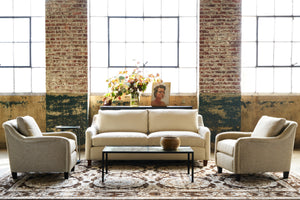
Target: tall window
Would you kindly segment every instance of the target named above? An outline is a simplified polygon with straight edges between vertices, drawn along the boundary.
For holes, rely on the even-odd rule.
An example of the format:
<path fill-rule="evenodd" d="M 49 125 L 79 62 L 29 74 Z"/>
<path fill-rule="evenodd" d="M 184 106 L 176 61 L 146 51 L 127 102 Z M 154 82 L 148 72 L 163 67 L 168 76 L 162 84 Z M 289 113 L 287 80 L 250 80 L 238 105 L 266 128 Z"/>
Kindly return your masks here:
<path fill-rule="evenodd" d="M 92 93 L 107 93 L 107 87 L 106 79 L 114 75 L 126 67 L 130 70 L 138 66 L 143 70 L 145 74 L 152 73 L 154 74 L 159 73 L 165 82 L 171 82 L 171 93 L 176 94 L 181 93 L 196 93 L 197 89 L 198 44 L 198 32 L 199 16 L 198 0 L 96 0 L 89 0 L 89 30 L 90 32 L 89 37 L 90 45 L 89 49 L 90 67 L 90 88 Z M 146 92 L 151 92 L 149 86 Z"/>
<path fill-rule="evenodd" d="M 242 3 L 242 92 L 247 93 L 300 93 L 300 43 L 300 1 L 296 0 L 243 0 Z"/>
<path fill-rule="evenodd" d="M 41 0 L 4 0 L 0 2 L 0 25 L 1 29 L 0 34 L 0 93 L 45 93 L 45 1 Z"/>

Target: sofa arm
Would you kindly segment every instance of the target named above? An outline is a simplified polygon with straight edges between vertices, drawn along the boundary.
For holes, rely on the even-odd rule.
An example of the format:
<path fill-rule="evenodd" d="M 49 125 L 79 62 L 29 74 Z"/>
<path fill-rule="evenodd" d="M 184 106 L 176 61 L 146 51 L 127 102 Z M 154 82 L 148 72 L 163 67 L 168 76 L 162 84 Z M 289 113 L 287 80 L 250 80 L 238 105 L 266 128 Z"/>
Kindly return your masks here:
<path fill-rule="evenodd" d="M 85 138 L 85 156 L 88 161 L 91 157 L 90 151 L 92 146 L 92 141 L 93 135 L 94 137 L 97 133 L 97 131 L 95 127 L 93 126 L 89 127 L 86 131 Z"/>
<path fill-rule="evenodd" d="M 209 129 L 207 127 L 203 126 L 199 126 L 198 131 L 199 135 L 204 139 L 205 143 L 205 160 L 209 160 L 210 156 L 211 146 L 210 148 L 211 138 L 211 133 Z"/>

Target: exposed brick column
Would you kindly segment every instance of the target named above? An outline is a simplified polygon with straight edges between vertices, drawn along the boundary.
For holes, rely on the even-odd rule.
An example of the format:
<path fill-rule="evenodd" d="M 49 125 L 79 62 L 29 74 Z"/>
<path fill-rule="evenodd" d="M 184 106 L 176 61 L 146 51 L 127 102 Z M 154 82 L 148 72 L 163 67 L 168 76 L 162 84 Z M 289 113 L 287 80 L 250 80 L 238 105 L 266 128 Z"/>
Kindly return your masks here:
<path fill-rule="evenodd" d="M 81 125 L 83 133 L 87 126 L 88 106 L 88 46 L 87 23 L 88 18 L 87 11 L 87 0 L 47 0 L 46 3 L 46 93 L 46 121 L 47 131 L 54 130 L 55 125 Z"/>
<path fill-rule="evenodd" d="M 212 141 L 214 141 L 214 136 L 220 132 L 230 130 L 240 130 L 241 106 L 240 75 L 240 64 L 241 17 L 241 0 L 200 0 L 200 72 L 199 89 L 200 87 L 199 110 L 200 114 L 203 114 L 206 126 L 210 127 L 212 131 Z"/>

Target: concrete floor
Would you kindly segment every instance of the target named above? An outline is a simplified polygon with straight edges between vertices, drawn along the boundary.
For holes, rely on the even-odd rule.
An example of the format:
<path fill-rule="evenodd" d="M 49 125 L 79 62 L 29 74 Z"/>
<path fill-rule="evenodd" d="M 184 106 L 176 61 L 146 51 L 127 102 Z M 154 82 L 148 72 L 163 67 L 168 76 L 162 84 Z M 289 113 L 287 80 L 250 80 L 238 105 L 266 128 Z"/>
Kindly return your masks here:
<path fill-rule="evenodd" d="M 8 155 L 6 149 L 0 149 L 0 175 L 10 170 L 9 165 Z M 300 174 L 300 148 L 296 148 L 293 153 L 292 160 L 291 171 L 295 172 L 299 174 Z M 82 149 L 81 154 L 81 159 L 85 159 L 84 151 Z M 211 156 L 211 160 L 214 159 L 213 154 Z"/>

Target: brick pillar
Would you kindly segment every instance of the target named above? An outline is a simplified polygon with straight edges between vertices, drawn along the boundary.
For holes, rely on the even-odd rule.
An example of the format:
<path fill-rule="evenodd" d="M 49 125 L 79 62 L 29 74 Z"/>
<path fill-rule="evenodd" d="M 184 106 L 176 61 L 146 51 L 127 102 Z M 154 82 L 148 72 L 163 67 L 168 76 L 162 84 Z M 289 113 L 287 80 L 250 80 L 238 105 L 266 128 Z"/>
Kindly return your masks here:
<path fill-rule="evenodd" d="M 88 117 L 88 54 L 87 21 L 88 17 L 87 12 L 87 0 L 47 0 L 46 3 L 46 127 L 47 131 L 53 131 L 56 125 L 81 125 L 82 139 L 88 124 L 87 115 Z"/>
<path fill-rule="evenodd" d="M 212 133 L 212 141 L 214 143 L 215 135 L 223 131 L 236 130 L 240 130 L 241 118 L 241 102 L 240 79 L 240 54 L 241 49 L 240 45 L 241 35 L 241 0 L 200 0 L 200 75 L 199 86 L 200 90 L 199 103 L 199 113 L 203 115 L 204 119 L 205 125 L 211 129 Z"/>

